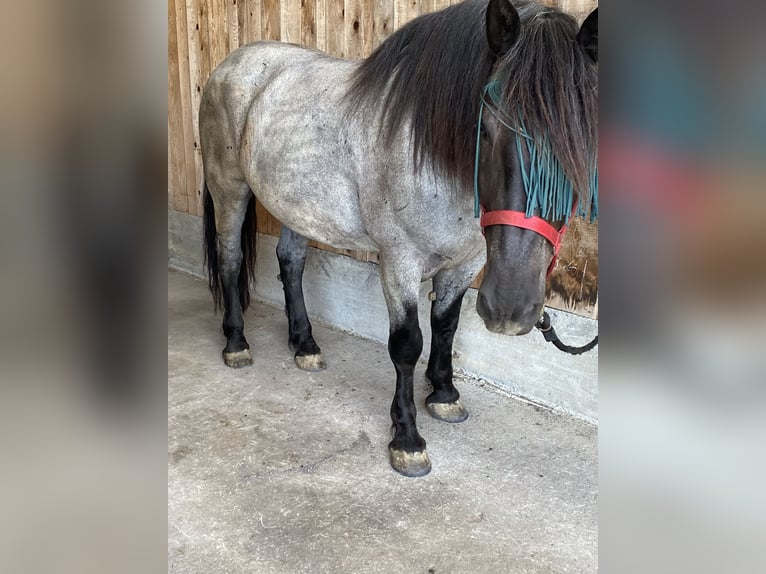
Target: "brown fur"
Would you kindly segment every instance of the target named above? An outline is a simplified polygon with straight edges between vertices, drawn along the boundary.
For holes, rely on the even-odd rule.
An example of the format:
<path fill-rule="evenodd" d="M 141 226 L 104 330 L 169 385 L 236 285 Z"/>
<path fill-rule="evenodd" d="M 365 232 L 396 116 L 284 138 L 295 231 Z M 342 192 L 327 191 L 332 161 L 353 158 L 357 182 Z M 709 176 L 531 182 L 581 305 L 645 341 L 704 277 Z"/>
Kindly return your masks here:
<path fill-rule="evenodd" d="M 585 235 L 596 236 L 593 232 L 586 231 L 592 225 L 578 220 L 573 220 L 572 224 L 566 235 L 566 239 L 561 248 L 556 266 L 548 282 L 546 293 L 546 297 L 559 297 L 565 305 L 571 308 L 582 305 L 593 306 L 596 302 L 598 290 L 598 268 L 597 245 L 590 245 Z"/>

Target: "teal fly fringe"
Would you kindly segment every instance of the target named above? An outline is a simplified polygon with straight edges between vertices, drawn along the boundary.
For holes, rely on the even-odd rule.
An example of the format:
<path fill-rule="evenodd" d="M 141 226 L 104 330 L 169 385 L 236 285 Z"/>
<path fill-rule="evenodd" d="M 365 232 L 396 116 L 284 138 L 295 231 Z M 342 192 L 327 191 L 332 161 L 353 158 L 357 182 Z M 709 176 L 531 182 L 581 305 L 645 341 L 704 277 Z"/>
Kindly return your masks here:
<path fill-rule="evenodd" d="M 563 219 L 567 225 L 571 216 L 574 199 L 573 186 L 545 138 L 541 143 L 529 137 L 522 119 L 519 119 L 520 130 L 516 134 L 517 155 L 530 161 L 520 161 L 523 181 L 527 197 L 525 216 L 530 218 L 538 213 L 541 218 L 554 221 Z M 580 217 L 590 216 L 591 222 L 598 218 L 598 175 L 597 164 L 594 162 L 589 195 L 590 202 L 580 200 L 574 215 Z"/>
<path fill-rule="evenodd" d="M 527 200 L 525 213 L 526 217 L 532 217 L 538 212 L 540 217 L 553 221 L 563 219 L 567 224 L 571 215 L 574 198 L 574 190 L 571 182 L 564 172 L 560 163 L 555 157 L 549 144 L 545 140 L 541 143 L 517 134 L 516 139 L 518 158 L 525 158 L 530 161 L 521 161 L 523 183 L 527 194 Z M 589 196 L 590 202 L 580 201 L 575 213 L 579 217 L 590 216 L 591 222 L 598 218 L 598 166 L 594 164 Z M 521 131 L 526 134 L 524 123 L 520 120 Z"/>
<path fill-rule="evenodd" d="M 474 214 L 477 219 L 480 215 L 480 206 L 478 188 L 478 180 L 481 128 L 482 118 L 485 105 L 501 124 L 516 134 L 517 151 L 519 158 L 529 158 L 529 163 L 521 161 L 523 182 L 527 197 L 525 215 L 532 218 L 538 210 L 540 217 L 554 221 L 563 219 L 568 225 L 572 210 L 574 193 L 572 184 L 564 172 L 561 165 L 555 157 L 549 144 L 545 139 L 540 146 L 528 133 L 521 118 L 518 123 L 520 127 L 513 127 L 499 116 L 502 84 L 499 80 L 493 80 L 486 85 L 482 98 L 477 129 L 477 140 L 474 179 Z M 591 223 L 598 218 L 598 170 L 596 161 L 594 165 L 589 202 L 580 201 L 575 215 L 585 218 L 589 213 Z M 484 98 L 485 94 L 498 109 L 497 112 Z"/>
<path fill-rule="evenodd" d="M 489 96 L 492 102 L 496 106 L 500 106 L 501 102 L 502 94 L 502 81 L 499 79 L 494 79 L 487 84 L 485 88 L 485 94 Z"/>

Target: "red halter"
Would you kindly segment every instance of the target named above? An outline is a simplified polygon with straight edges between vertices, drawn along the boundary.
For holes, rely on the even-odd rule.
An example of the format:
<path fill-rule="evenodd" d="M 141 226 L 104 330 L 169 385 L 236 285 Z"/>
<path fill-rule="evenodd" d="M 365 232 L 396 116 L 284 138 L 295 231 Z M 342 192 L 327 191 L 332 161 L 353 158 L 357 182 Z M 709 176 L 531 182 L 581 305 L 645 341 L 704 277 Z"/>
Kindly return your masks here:
<path fill-rule="evenodd" d="M 508 225 L 531 230 L 541 235 L 545 238 L 552 244 L 554 253 L 553 258 L 548 268 L 547 275 L 550 275 L 556 263 L 561 243 L 563 236 L 567 229 L 567 225 L 563 225 L 559 231 L 546 220 L 535 216 L 527 218 L 525 212 L 507 210 L 485 211 L 482 206 L 482 212 L 480 223 L 482 229 L 488 226 L 495 225 Z"/>

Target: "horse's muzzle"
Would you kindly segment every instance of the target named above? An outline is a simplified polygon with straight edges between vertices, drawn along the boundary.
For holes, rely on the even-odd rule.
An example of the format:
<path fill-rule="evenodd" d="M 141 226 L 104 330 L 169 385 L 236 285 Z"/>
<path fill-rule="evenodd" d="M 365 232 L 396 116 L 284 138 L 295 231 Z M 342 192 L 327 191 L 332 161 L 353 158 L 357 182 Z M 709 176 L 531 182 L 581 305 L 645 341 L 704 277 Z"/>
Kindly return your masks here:
<path fill-rule="evenodd" d="M 499 309 L 490 299 L 480 292 L 477 298 L 477 312 L 484 322 L 487 329 L 491 332 L 510 336 L 526 334 L 530 332 L 539 318 L 542 310 L 542 304 L 515 305 L 508 309 Z"/>
<path fill-rule="evenodd" d="M 524 335 L 530 332 L 534 325 L 525 326 L 509 321 L 495 321 L 489 322 L 485 320 L 485 327 L 491 332 L 508 336 Z"/>

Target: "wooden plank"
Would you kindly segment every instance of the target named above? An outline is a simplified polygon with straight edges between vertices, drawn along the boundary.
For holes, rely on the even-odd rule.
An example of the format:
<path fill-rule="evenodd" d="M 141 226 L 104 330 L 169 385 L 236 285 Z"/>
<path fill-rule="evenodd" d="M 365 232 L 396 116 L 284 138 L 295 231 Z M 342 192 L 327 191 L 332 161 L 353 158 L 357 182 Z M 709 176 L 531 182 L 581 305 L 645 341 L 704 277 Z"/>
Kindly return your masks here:
<path fill-rule="evenodd" d="M 345 42 L 344 57 L 352 59 L 358 59 L 362 57 L 363 53 L 362 24 L 361 26 L 362 14 L 362 0 L 345 0 L 344 7 L 345 12 L 344 27 L 344 34 Z"/>
<path fill-rule="evenodd" d="M 211 70 L 215 68 L 228 54 L 228 33 L 227 4 L 227 0 L 206 0 L 208 4 L 208 31 L 210 50 L 210 58 Z"/>
<path fill-rule="evenodd" d="M 188 212 L 188 197 L 186 193 L 187 177 L 185 162 L 183 124 L 180 88 L 178 42 L 176 16 L 177 18 L 176 0 L 168 0 L 168 138 L 171 143 L 169 147 L 170 156 L 168 177 L 169 187 L 169 193 L 172 197 L 172 207 L 179 211 Z"/>
<path fill-rule="evenodd" d="M 226 0 L 227 28 L 227 52 L 230 53 L 238 48 L 240 44 L 239 13 L 237 5 L 238 0 Z"/>
<path fill-rule="evenodd" d="M 395 0 L 373 0 L 373 28 L 372 49 L 376 49 L 381 43 L 393 33 L 394 17 L 394 10 Z"/>
<path fill-rule="evenodd" d="M 317 32 L 316 13 L 318 0 L 300 0 L 301 9 L 300 14 L 301 30 L 300 43 L 304 46 L 313 47 L 317 47 Z"/>
<path fill-rule="evenodd" d="M 563 11 L 573 15 L 581 21 L 594 9 L 598 6 L 598 0 L 538 0 L 539 3 L 544 5 L 558 8 Z"/>
<path fill-rule="evenodd" d="M 198 0 L 199 12 L 198 22 L 199 26 L 200 57 L 199 61 L 200 73 L 200 95 L 213 69 L 209 23 L 211 9 L 210 0 Z M 200 142 L 199 149 L 199 163 L 201 172 L 198 176 L 200 182 L 200 186 L 204 186 L 204 174 L 201 169 L 202 161 L 202 151 Z M 202 210 L 200 204 L 200 211 Z"/>
<path fill-rule="evenodd" d="M 353 258 L 357 260 L 378 263 L 378 257 L 377 253 L 363 251 L 342 249 L 337 248 L 313 240 L 309 242 L 309 246 L 328 252 Z"/>
<path fill-rule="evenodd" d="M 202 50 L 200 16 L 201 11 L 200 0 L 185 0 L 188 36 L 189 82 L 191 105 L 192 139 L 194 174 L 194 180 L 196 196 L 194 213 L 202 214 L 202 196 L 204 184 L 204 177 L 201 152 L 199 141 L 199 117 L 198 113 L 202 89 L 204 85 L 202 63 L 206 55 Z"/>
<path fill-rule="evenodd" d="M 374 0 L 362 0 L 362 14 L 360 22 L 360 27 L 362 34 L 362 50 L 360 57 L 365 58 L 371 54 L 374 49 Z"/>
<path fill-rule="evenodd" d="M 233 0 L 236 2 L 237 10 L 237 23 L 239 38 L 239 45 L 241 46 L 249 43 L 248 34 L 249 34 L 248 25 L 248 19 L 247 15 L 248 11 L 247 0 Z"/>
<path fill-rule="evenodd" d="M 332 55 L 339 57 L 343 57 L 345 53 L 345 5 L 344 0 L 326 0 L 326 38 L 327 52 Z"/>
<path fill-rule="evenodd" d="M 395 30 L 397 30 L 419 15 L 420 11 L 419 0 L 395 0 L 394 15 L 394 24 Z"/>
<path fill-rule="evenodd" d="M 199 77 L 200 79 L 201 92 L 212 70 L 209 27 L 210 11 L 209 0 L 192 0 L 197 7 L 197 21 L 195 25 L 199 25 L 198 43 L 199 41 L 199 54 L 198 61 L 200 73 Z"/>
<path fill-rule="evenodd" d="M 257 228 L 258 232 L 274 236 L 279 236 L 281 228 L 280 222 L 273 216 L 258 202 L 256 206 Z"/>
<path fill-rule="evenodd" d="M 280 28 L 280 9 L 279 0 L 261 0 L 262 14 L 262 38 L 265 40 L 280 40 L 281 35 Z"/>
<path fill-rule="evenodd" d="M 315 0 L 315 23 L 316 43 L 316 47 L 321 50 L 327 52 L 327 0 Z"/>
<path fill-rule="evenodd" d="M 196 171 L 194 156 L 194 138 L 192 118 L 192 110 L 189 51 L 186 0 L 175 0 L 176 16 L 176 25 L 178 52 L 178 62 L 181 115 L 184 143 L 183 151 L 186 174 L 186 185 L 185 192 L 187 196 L 187 205 L 188 213 L 196 215 L 198 202 L 197 195 Z"/>
<path fill-rule="evenodd" d="M 239 0 L 246 3 L 247 22 L 246 26 L 247 34 L 246 39 L 248 43 L 257 41 L 262 38 L 262 22 L 261 18 L 262 14 L 260 0 Z"/>
<path fill-rule="evenodd" d="M 373 4 L 368 0 L 345 0 L 344 8 L 345 12 L 344 26 L 345 48 L 345 57 L 352 59 L 362 59 L 371 53 L 374 41 L 373 28 Z"/>
<path fill-rule="evenodd" d="M 281 41 L 296 44 L 300 44 L 301 38 L 301 0 L 280 0 L 280 15 Z"/>
<path fill-rule="evenodd" d="M 598 6 L 598 2 L 593 0 L 559 0 L 553 4 L 562 10 L 574 16 L 581 22 L 585 19 L 590 12 Z"/>

